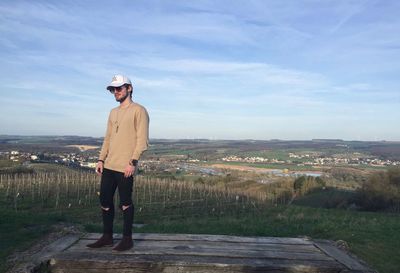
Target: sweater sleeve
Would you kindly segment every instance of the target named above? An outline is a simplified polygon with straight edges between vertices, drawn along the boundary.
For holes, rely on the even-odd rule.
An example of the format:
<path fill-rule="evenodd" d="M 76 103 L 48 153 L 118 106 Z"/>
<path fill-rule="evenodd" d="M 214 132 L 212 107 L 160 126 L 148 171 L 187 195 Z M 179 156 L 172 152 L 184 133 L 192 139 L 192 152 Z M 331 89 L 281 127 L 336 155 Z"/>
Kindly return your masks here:
<path fill-rule="evenodd" d="M 112 129 L 111 114 L 111 112 L 108 119 L 108 120 L 106 133 L 104 139 L 100 153 L 99 158 L 99 160 L 105 161 L 106 158 L 108 154 L 110 141 L 110 137 Z"/>
<path fill-rule="evenodd" d="M 139 160 L 139 159 L 143 152 L 147 150 L 148 146 L 149 138 L 149 116 L 145 108 L 141 106 L 135 114 L 135 118 L 136 140 L 137 140 L 133 154 L 131 158 L 131 159 L 135 160 Z"/>

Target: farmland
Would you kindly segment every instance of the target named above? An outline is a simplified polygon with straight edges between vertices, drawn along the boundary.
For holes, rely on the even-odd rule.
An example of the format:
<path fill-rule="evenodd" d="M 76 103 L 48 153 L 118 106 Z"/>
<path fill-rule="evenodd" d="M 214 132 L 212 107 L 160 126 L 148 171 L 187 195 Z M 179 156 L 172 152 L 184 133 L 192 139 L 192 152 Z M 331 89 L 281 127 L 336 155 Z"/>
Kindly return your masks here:
<path fill-rule="evenodd" d="M 135 229 L 139 232 L 198 233 L 264 236 L 287 236 L 291 237 L 304 236 L 343 241 L 350 250 L 382 272 L 396 272 L 400 265 L 397 245 L 400 219 L 398 214 L 363 212 L 339 209 L 327 209 L 318 207 L 318 203 L 310 206 L 313 200 L 325 200 L 330 197 L 328 192 L 321 192 L 322 196 L 317 198 L 310 195 L 312 200 L 300 200 L 294 204 L 288 205 L 291 194 L 284 194 L 285 190 L 293 191 L 293 185 L 286 181 L 291 188 L 283 183 L 268 185 L 256 194 L 242 190 L 249 184 L 231 187 L 236 182 L 227 180 L 220 184 L 211 185 L 204 183 L 152 178 L 138 176 L 135 185 L 135 207 L 136 213 L 135 222 L 145 226 Z M 101 219 L 98 206 L 98 177 L 92 173 L 64 170 L 59 172 L 7 175 L 0 175 L 0 198 L 3 221 L 0 225 L 1 232 L 9 235 L 2 239 L 5 247 L 0 252 L 2 260 L 14 250 L 18 241 L 18 248 L 25 247 L 34 242 L 33 238 L 39 238 L 51 229 L 52 225 L 59 223 L 72 223 L 89 232 L 101 232 Z M 122 225 L 121 216 L 116 214 L 116 231 L 121 233 Z"/>
<path fill-rule="evenodd" d="M 135 210 L 135 224 L 144 225 L 136 231 L 151 232 L 205 233 L 265 236 L 306 236 L 344 242 L 348 249 L 383 273 L 398 272 L 400 267 L 400 254 L 395 242 L 398 242 L 399 214 L 390 211 L 372 212 L 361 211 L 354 203 L 357 191 L 371 175 L 386 169 L 387 165 L 379 165 L 375 162 L 396 162 L 400 158 L 396 150 L 399 144 L 379 142 L 370 143 L 334 141 L 260 141 L 152 140 L 150 148 L 143 158 L 134 188 Z M 97 157 L 98 149 L 79 149 L 79 147 L 98 147 L 101 140 L 92 138 L 62 137 L 53 142 L 47 137 L 24 138 L 14 137 L 0 142 L 0 211 L 1 215 L 0 232 L 8 235 L 1 238 L 2 248 L 0 252 L 2 271 L 6 268 L 4 264 L 6 257 L 16 250 L 26 249 L 59 224 L 73 225 L 85 232 L 101 232 L 101 217 L 98 203 L 99 177 L 89 168 L 80 167 L 78 160 Z M 116 213 L 116 232 L 122 231 L 122 216 Z M 31 160 L 30 155 L 37 155 L 41 160 Z M 315 165 L 307 165 L 306 162 L 320 162 Z M 304 177 L 300 185 L 297 181 L 298 177 Z M 228 161 L 223 158 L 232 158 L 238 161 Z"/>

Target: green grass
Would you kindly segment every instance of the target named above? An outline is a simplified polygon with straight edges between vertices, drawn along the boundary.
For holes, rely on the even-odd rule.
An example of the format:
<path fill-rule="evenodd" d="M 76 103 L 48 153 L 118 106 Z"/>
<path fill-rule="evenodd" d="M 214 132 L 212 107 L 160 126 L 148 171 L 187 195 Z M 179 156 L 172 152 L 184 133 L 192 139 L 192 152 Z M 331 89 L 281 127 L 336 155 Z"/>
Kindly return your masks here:
<path fill-rule="evenodd" d="M 246 166 L 259 168 L 274 169 L 287 169 L 293 171 L 317 171 L 320 169 L 316 168 L 313 168 L 309 166 L 298 166 L 295 164 L 289 164 L 281 163 L 283 164 L 273 163 L 256 163 L 236 162 L 215 161 L 211 161 L 206 163 L 210 165 L 213 164 L 222 164 L 229 165 Z"/>
<path fill-rule="evenodd" d="M 241 156 L 250 157 L 262 157 L 270 159 L 286 160 L 289 159 L 288 152 L 285 150 L 265 150 L 261 151 L 251 151 L 243 152 L 239 151 L 238 150 L 237 155 Z"/>
<path fill-rule="evenodd" d="M 70 168 L 70 167 L 54 163 L 36 163 L 34 162 L 30 164 L 30 168 L 31 168 L 36 172 L 44 172 L 48 173 L 55 172 L 57 173 L 62 172 L 69 172 L 74 173 L 72 172 L 77 172 L 80 170 Z"/>
<path fill-rule="evenodd" d="M 315 239 L 344 240 L 349 244 L 351 251 L 381 273 L 391 273 L 400 272 L 400 251 L 398 247 L 400 240 L 400 216 L 391 214 L 364 212 L 359 212 L 331 209 L 311 208 L 296 206 L 272 208 L 259 213 L 243 215 L 236 217 L 229 216 L 223 217 L 194 218 L 174 220 L 166 220 L 147 225 L 137 231 L 142 232 L 177 233 L 220 234 L 252 236 L 265 236 L 288 237 L 308 236 Z"/>
<path fill-rule="evenodd" d="M 308 236 L 314 239 L 344 240 L 348 243 L 351 251 L 381 273 L 389 273 L 400 272 L 400 251 L 397 245 L 400 240 L 400 215 L 384 213 L 363 212 L 295 206 L 280 206 L 260 211 L 255 210 L 250 212 L 232 215 L 185 217 L 162 217 L 136 218 L 135 222 L 147 224 L 142 228 L 137 228 L 134 232 L 214 234 L 221 234 L 251 236 L 265 236 L 288 237 Z M 61 222 L 66 222 L 82 226 L 89 232 L 101 232 L 101 216 L 98 208 L 66 210 L 62 212 L 26 210 L 16 212 L 10 209 L 0 209 L 0 231 L 2 235 L 0 241 L 2 247 L 0 251 L 0 272 L 6 270 L 4 263 L 7 255 L 18 249 L 24 249 L 36 241 L 42 236 L 51 230 L 51 225 Z M 118 210 L 115 226 L 116 232 L 121 232 L 122 228 L 121 216 Z"/>
<path fill-rule="evenodd" d="M 19 166 L 20 164 L 19 162 L 15 162 L 7 159 L 0 159 L 0 169 L 3 168 L 7 168 Z"/>
<path fill-rule="evenodd" d="M 318 208 L 322 207 L 323 208 L 344 208 L 348 207 L 354 198 L 357 192 L 353 191 L 342 190 L 335 188 L 329 188 L 329 187 L 325 189 L 317 189 L 303 196 L 298 197 L 294 200 L 293 204 L 302 206 L 306 206 Z"/>
<path fill-rule="evenodd" d="M 37 212 L 29 210 L 16 212 L 11 210 L 0 208 L 0 253 L 0 272 L 5 272 L 7 269 L 5 261 L 7 256 L 17 250 L 22 250 L 27 248 L 51 230 L 52 225 L 64 220 L 59 213 L 50 213 L 50 214 L 38 211 Z"/>

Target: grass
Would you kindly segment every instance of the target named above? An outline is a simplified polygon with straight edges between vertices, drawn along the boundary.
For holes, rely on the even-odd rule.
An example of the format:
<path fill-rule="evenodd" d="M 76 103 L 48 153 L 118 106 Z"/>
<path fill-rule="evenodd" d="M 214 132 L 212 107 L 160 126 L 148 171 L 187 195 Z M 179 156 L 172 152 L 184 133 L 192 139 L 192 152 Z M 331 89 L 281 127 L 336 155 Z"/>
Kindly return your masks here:
<path fill-rule="evenodd" d="M 7 159 L 0 159 L 0 169 L 3 168 L 7 168 L 19 166 L 20 164 L 19 162 L 15 162 Z"/>
<path fill-rule="evenodd" d="M 265 150 L 263 151 L 258 151 L 242 152 L 238 152 L 239 157 L 240 156 L 253 157 L 262 157 L 270 159 L 286 160 L 289 159 L 288 152 L 284 150 Z"/>
<path fill-rule="evenodd" d="M 44 172 L 48 173 L 55 172 L 59 173 L 60 172 L 69 172 L 73 173 L 74 172 L 78 172 L 78 170 L 70 168 L 70 167 L 54 163 L 38 163 L 34 162 L 29 165 L 30 169 L 31 168 L 36 172 Z"/>
<path fill-rule="evenodd" d="M 310 208 L 298 206 L 272 208 L 262 212 L 234 217 L 230 216 L 201 218 L 194 218 L 174 220 L 167 220 L 147 225 L 137 231 L 142 232 L 175 233 L 220 234 L 252 236 L 296 237 L 301 236 L 307 236 L 317 239 L 342 240 L 347 242 L 351 251 L 381 273 L 394 273 L 400 271 L 400 251 L 397 245 L 400 240 L 400 216 L 392 214 L 348 211 L 333 209 Z"/>
<path fill-rule="evenodd" d="M 356 195 L 355 191 L 341 190 L 337 188 L 332 188 L 328 187 L 324 189 L 317 189 L 303 196 L 296 198 L 293 204 L 303 206 L 313 207 L 318 208 L 322 207 L 323 208 L 344 208 L 348 207 Z"/>
<path fill-rule="evenodd" d="M 279 163 L 257 163 L 237 162 L 216 161 L 211 161 L 206 163 L 209 165 L 214 164 L 235 165 L 240 166 L 246 166 L 259 168 L 274 169 L 287 169 L 293 171 L 319 171 L 319 169 L 317 168 L 313 168 L 309 166 L 298 166 L 295 164 Z"/>
<path fill-rule="evenodd" d="M 347 192 L 331 191 L 315 192 L 298 200 L 297 204 L 289 206 L 272 206 L 271 200 L 259 203 L 249 202 L 230 187 L 228 192 L 221 193 L 212 188 L 197 186 L 186 188 L 187 184 L 174 181 L 155 180 L 138 177 L 136 184 L 136 214 L 135 223 L 147 224 L 142 228 L 135 230 L 137 232 L 227 234 L 249 236 L 265 236 L 290 237 L 307 236 L 317 239 L 344 240 L 348 243 L 351 251 L 382 273 L 400 272 L 400 251 L 397 245 L 400 240 L 400 214 L 375 213 L 306 207 L 321 204 L 326 200 L 347 200 Z M 99 178 L 87 173 L 62 175 L 50 173 L 46 176 L 23 175 L 14 179 L 4 175 L 0 189 L 0 271 L 5 271 L 5 260 L 13 251 L 27 248 L 50 230 L 52 225 L 62 222 L 84 227 L 87 232 L 101 232 L 101 217 L 96 190 Z M 115 225 L 115 231 L 120 233 L 122 229 L 121 213 L 117 209 Z M 245 182 L 242 186 L 246 188 L 250 182 Z M 59 205 L 55 207 L 55 200 L 59 200 Z M 43 178 L 46 183 L 39 184 Z"/>
<path fill-rule="evenodd" d="M 52 213 L 36 212 L 29 210 L 16 212 L 12 210 L 8 210 L 3 208 L 0 208 L 0 253 L 0 272 L 5 272 L 7 268 L 5 261 L 8 256 L 15 251 L 25 249 L 34 243 L 41 237 L 48 233 L 51 229 L 52 225 L 64 220 L 59 213 Z"/>
<path fill-rule="evenodd" d="M 308 236 L 315 239 L 343 240 L 347 242 L 351 251 L 381 273 L 392 273 L 400 271 L 400 251 L 397 245 L 400 240 L 400 216 L 395 214 L 350 211 L 335 209 L 327 209 L 298 206 L 280 206 L 260 211 L 254 211 L 236 215 L 202 216 L 185 218 L 159 217 L 144 219 L 139 219 L 140 223 L 146 223 L 144 227 L 135 229 L 135 232 L 214 234 L 252 236 L 264 236 L 289 237 Z M 97 208 L 91 209 L 84 209 L 66 210 L 62 212 L 25 210 L 16 212 L 12 210 L 0 209 L 0 233 L 8 236 L 1 236 L 0 263 L 0 272 L 5 271 L 4 261 L 14 250 L 26 248 L 45 234 L 50 231 L 52 225 L 62 221 L 82 226 L 89 232 L 101 232 L 101 217 Z M 116 233 L 122 231 L 122 221 L 118 211 L 115 226 Z"/>

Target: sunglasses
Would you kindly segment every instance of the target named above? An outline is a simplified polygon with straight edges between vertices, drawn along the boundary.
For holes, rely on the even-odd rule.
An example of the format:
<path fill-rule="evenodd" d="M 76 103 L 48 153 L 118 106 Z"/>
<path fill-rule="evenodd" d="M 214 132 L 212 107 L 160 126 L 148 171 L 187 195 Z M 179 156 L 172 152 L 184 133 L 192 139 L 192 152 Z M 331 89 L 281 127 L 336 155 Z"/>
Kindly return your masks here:
<path fill-rule="evenodd" d="M 110 91 L 113 95 L 115 92 L 121 92 L 123 90 L 124 86 L 125 85 L 118 87 L 114 87 L 110 89 Z"/>

